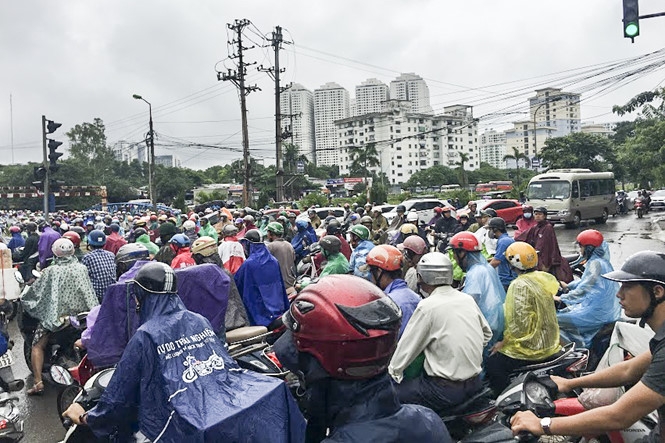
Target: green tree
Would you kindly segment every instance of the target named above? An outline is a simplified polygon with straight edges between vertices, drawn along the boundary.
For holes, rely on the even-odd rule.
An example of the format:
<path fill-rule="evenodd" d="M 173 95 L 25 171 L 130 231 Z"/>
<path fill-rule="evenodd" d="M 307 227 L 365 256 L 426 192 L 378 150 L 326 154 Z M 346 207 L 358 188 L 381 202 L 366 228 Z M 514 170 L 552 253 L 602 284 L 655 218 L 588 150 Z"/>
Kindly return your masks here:
<path fill-rule="evenodd" d="M 460 179 L 460 185 L 465 189 L 468 185 L 468 179 L 467 172 L 465 168 L 465 163 L 470 160 L 470 156 L 466 153 L 460 152 L 459 154 L 460 160 L 454 164 L 458 165 L 458 171 Z"/>
<path fill-rule="evenodd" d="M 519 164 L 520 160 L 524 160 L 525 165 L 528 167 L 530 166 L 530 161 L 527 155 L 521 152 L 516 148 L 512 146 L 513 154 L 508 154 L 503 157 L 504 162 L 507 160 L 514 160 L 516 164 L 516 175 L 517 187 L 520 188 L 521 186 L 521 180 Z"/>
<path fill-rule="evenodd" d="M 640 93 L 623 106 L 617 105 L 613 106 L 613 112 L 620 116 L 637 111 L 639 110 L 640 118 L 645 120 L 656 119 L 656 120 L 665 119 L 665 87 L 651 91 L 647 91 Z"/>
<path fill-rule="evenodd" d="M 404 189 L 415 188 L 419 185 L 428 188 L 435 187 L 439 187 L 444 184 L 452 184 L 459 183 L 456 173 L 451 169 L 442 165 L 435 165 L 426 169 L 418 171 L 412 175 L 409 179 L 403 186 Z"/>
<path fill-rule="evenodd" d="M 353 147 L 351 149 L 352 162 L 350 166 L 350 175 L 353 176 L 366 178 L 373 175 L 369 172 L 369 168 L 376 167 L 380 165 L 379 155 L 374 142 L 366 145 Z"/>
<path fill-rule="evenodd" d="M 563 137 L 551 138 L 547 140 L 541 154 L 544 166 L 551 169 L 568 168 L 587 168 L 593 171 L 607 171 L 615 161 L 615 151 L 613 145 L 608 138 L 596 135 L 578 132 Z"/>

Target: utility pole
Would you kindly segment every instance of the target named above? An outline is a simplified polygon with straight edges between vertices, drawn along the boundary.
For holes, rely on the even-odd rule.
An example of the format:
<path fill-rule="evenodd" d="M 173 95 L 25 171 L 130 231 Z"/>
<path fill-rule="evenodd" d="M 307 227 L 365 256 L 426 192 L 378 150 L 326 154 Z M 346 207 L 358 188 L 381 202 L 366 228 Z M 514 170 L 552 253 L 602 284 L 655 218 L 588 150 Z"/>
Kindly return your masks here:
<path fill-rule="evenodd" d="M 281 93 L 287 90 L 291 86 L 280 87 L 280 74 L 286 69 L 280 69 L 279 60 L 279 52 L 281 48 L 281 43 L 291 43 L 283 41 L 282 29 L 280 26 L 276 26 L 275 30 L 272 34 L 272 39 L 269 40 L 274 50 L 275 65 L 271 68 L 265 68 L 261 65 L 258 69 L 259 71 L 266 72 L 274 79 L 275 85 L 275 132 L 276 154 L 276 201 L 280 202 L 284 200 L 284 171 L 282 159 L 282 152 L 281 145 L 282 141 L 281 118 L 281 102 L 280 104 Z"/>
<path fill-rule="evenodd" d="M 232 59 L 238 58 L 238 67 L 237 71 L 233 71 L 229 68 L 227 73 L 222 73 L 218 72 L 218 80 L 223 81 L 230 81 L 235 84 L 239 91 L 241 110 L 241 119 L 243 143 L 243 158 L 244 162 L 243 187 L 243 204 L 246 208 L 250 203 L 250 168 L 251 162 L 249 149 L 249 145 L 247 121 L 246 97 L 249 93 L 260 89 L 257 85 L 245 87 L 246 66 L 251 64 L 245 64 L 243 57 L 243 51 L 254 48 L 252 47 L 243 47 L 242 42 L 242 33 L 244 28 L 250 24 L 250 20 L 244 19 L 240 20 L 236 19 L 233 24 L 227 24 L 228 28 L 236 33 L 236 40 L 229 42 L 230 45 L 237 44 L 237 54 L 228 56 Z"/>

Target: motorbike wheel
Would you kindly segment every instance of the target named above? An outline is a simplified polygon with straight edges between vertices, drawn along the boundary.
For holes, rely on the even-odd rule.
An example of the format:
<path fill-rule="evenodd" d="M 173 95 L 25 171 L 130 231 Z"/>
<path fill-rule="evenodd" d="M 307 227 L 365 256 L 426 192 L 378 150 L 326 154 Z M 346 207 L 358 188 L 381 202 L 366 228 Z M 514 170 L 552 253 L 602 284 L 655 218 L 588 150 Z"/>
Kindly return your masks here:
<path fill-rule="evenodd" d="M 31 335 L 29 336 L 24 336 L 24 342 L 23 349 L 24 357 L 27 367 L 32 371 L 31 357 L 32 347 L 31 342 L 32 344 L 32 337 Z"/>
<path fill-rule="evenodd" d="M 643 216 L 643 211 L 640 207 L 637 211 L 637 216 L 638 218 L 642 218 Z"/>
<path fill-rule="evenodd" d="M 57 403 L 58 415 L 63 423 L 64 425 L 64 418 L 61 416 L 74 401 L 79 393 L 80 389 L 79 385 L 71 385 L 66 387 L 58 394 Z"/>

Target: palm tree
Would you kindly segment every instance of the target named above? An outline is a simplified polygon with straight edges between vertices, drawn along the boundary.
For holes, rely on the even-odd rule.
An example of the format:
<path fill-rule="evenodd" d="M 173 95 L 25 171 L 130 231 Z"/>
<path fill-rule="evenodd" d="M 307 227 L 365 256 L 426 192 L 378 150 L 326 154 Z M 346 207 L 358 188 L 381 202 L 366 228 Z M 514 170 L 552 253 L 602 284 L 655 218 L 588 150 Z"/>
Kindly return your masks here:
<path fill-rule="evenodd" d="M 468 185 L 467 180 L 468 182 L 466 171 L 464 166 L 466 162 L 470 160 L 470 156 L 466 153 L 460 152 L 459 154 L 460 160 L 454 164 L 458 165 L 462 188 L 466 188 Z"/>
<path fill-rule="evenodd" d="M 353 158 L 350 169 L 354 173 L 361 173 L 365 178 L 365 182 L 367 182 L 367 177 L 369 174 L 369 168 L 379 166 L 380 164 L 379 156 L 374 143 L 373 143 L 362 146 L 358 146 L 350 147 Z"/>
<path fill-rule="evenodd" d="M 530 161 L 529 157 L 525 154 L 521 152 L 516 148 L 512 146 L 513 153 L 512 155 L 508 154 L 504 156 L 503 160 L 505 161 L 510 159 L 515 161 L 516 165 L 516 172 L 517 188 L 520 189 L 521 183 L 521 178 L 519 169 L 519 161 L 524 160 L 526 166 L 529 167 L 530 165 Z"/>

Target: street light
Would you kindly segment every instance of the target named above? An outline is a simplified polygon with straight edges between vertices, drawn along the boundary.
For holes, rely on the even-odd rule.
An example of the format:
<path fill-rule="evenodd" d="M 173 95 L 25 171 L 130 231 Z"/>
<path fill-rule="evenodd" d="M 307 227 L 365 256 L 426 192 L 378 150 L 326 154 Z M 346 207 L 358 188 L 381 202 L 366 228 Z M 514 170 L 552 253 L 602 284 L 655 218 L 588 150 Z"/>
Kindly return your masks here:
<path fill-rule="evenodd" d="M 535 108 L 533 115 L 534 140 L 534 159 L 538 159 L 537 135 L 536 117 L 537 113 L 541 107 L 547 104 L 555 102 L 560 100 L 564 97 L 559 96 L 553 98 L 549 100 L 546 100 L 541 104 Z M 517 158 L 515 162 L 518 162 Z"/>
<path fill-rule="evenodd" d="M 133 94 L 132 96 L 134 99 L 141 100 L 148 104 L 149 108 L 149 133 L 148 133 L 150 144 L 149 163 L 149 195 L 151 203 L 153 210 L 156 210 L 156 199 L 154 187 L 154 176 L 155 166 L 154 162 L 155 158 L 154 149 L 154 135 L 152 113 L 151 107 L 151 103 L 144 99 L 141 95 Z"/>

